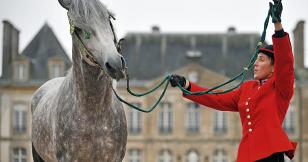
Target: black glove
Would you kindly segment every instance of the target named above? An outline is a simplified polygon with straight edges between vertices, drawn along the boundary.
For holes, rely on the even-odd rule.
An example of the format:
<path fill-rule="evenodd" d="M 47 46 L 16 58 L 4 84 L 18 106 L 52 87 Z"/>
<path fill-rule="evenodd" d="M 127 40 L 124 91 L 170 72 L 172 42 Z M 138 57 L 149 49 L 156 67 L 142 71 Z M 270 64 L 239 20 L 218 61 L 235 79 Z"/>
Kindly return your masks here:
<path fill-rule="evenodd" d="M 273 0 L 274 2 L 274 6 L 273 3 L 270 2 L 269 5 L 270 3 L 271 12 L 272 22 L 274 23 L 281 22 L 281 16 L 283 8 L 281 1 L 282 0 Z"/>
<path fill-rule="evenodd" d="M 177 85 L 178 82 L 182 87 L 185 87 L 186 83 L 186 81 L 185 77 L 179 75 L 173 74 L 172 74 L 170 79 L 170 83 L 172 87 L 176 87 Z"/>

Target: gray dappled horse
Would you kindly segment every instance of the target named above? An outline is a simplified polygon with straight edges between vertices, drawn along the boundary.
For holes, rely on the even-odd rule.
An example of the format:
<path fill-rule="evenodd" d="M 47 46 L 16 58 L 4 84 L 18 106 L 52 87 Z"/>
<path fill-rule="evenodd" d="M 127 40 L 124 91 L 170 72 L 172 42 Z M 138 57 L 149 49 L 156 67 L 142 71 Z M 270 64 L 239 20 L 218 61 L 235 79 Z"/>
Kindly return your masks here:
<path fill-rule="evenodd" d="M 117 80 L 124 77 L 124 71 L 125 63 L 123 58 L 119 53 L 115 45 L 116 40 L 110 18 L 112 17 L 104 5 L 97 0 L 59 0 L 59 2 L 64 8 L 68 10 L 68 16 L 72 27 L 71 30 L 73 45 L 72 51 L 72 68 L 69 72 L 66 77 L 56 78 L 47 82 L 38 89 L 33 96 L 31 104 L 32 116 L 32 148 L 34 162 L 121 162 L 125 154 L 127 135 L 127 128 L 124 110 L 122 105 L 116 98 L 112 91 L 112 78 Z"/>

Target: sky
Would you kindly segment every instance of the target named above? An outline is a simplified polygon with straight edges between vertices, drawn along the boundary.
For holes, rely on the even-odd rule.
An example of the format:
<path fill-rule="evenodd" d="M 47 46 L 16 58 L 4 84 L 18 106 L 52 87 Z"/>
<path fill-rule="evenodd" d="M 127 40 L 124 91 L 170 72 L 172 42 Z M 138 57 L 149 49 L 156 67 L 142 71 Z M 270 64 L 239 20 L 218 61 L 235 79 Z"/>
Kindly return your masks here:
<path fill-rule="evenodd" d="M 105 4 L 109 10 L 115 14 L 117 19 L 114 23 L 118 37 L 123 37 L 130 32 L 151 32 L 152 25 L 159 25 L 161 33 L 224 33 L 231 26 L 236 28 L 236 32 L 241 33 L 257 32 L 261 33 L 263 29 L 263 24 L 267 13 L 269 0 L 175 0 L 100 0 Z M 71 53 L 71 37 L 69 33 L 69 26 L 66 11 L 59 5 L 58 0 L 0 0 L 0 18 L 1 22 L 0 27 L 0 65 L 2 62 L 2 43 L 3 27 L 2 20 L 9 20 L 16 28 L 20 30 L 20 38 L 19 51 L 21 52 L 30 42 L 44 24 L 46 23 L 52 28 L 60 42 L 70 57 Z M 306 22 L 305 29 L 305 66 L 308 67 L 308 24 L 308 0 L 282 0 L 284 8 L 282 16 L 282 22 L 284 29 L 290 33 L 292 38 L 292 32 L 298 21 L 303 20 Z M 271 35 L 274 30 L 273 25 L 270 23 L 267 32 L 267 41 L 271 43 Z M 2 70 L 2 66 L 0 66 L 0 75 Z"/>

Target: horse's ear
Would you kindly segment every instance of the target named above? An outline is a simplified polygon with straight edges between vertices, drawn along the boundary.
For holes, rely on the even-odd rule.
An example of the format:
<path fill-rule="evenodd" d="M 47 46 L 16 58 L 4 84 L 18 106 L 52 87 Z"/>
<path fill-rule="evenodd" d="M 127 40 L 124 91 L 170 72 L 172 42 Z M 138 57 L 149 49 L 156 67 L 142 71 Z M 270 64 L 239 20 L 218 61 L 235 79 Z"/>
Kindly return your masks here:
<path fill-rule="evenodd" d="M 66 9 L 67 10 L 68 10 L 71 3 L 71 0 L 58 0 L 58 1 L 62 7 Z"/>

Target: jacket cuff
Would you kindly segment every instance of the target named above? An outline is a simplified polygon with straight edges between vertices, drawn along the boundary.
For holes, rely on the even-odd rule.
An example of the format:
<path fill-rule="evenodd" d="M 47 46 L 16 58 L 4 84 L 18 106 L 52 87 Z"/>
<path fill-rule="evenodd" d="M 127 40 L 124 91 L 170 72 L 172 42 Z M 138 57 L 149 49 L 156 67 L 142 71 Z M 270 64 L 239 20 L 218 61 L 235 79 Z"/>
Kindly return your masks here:
<path fill-rule="evenodd" d="M 285 36 L 286 34 L 284 31 L 284 29 L 282 29 L 278 31 L 275 31 L 274 37 L 277 38 L 281 38 Z"/>

